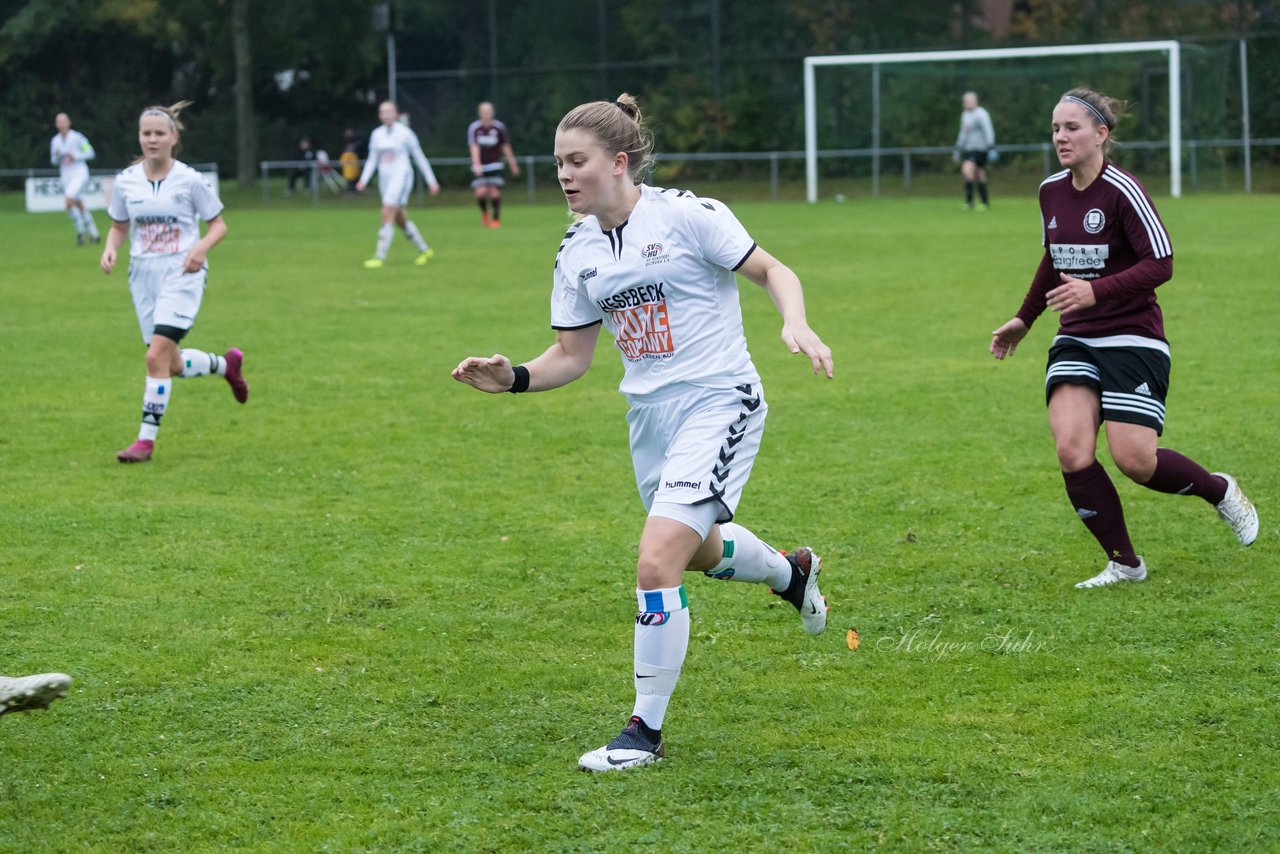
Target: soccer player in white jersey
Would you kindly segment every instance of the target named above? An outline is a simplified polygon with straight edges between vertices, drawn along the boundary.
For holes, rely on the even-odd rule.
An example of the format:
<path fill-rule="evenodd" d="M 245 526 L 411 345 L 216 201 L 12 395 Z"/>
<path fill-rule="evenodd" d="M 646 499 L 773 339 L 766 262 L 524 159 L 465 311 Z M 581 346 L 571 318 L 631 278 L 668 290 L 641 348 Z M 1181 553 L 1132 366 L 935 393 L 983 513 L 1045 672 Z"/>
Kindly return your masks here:
<path fill-rule="evenodd" d="M 1120 471 L 1134 482 L 1159 493 L 1196 496 L 1215 508 L 1243 546 L 1251 545 L 1259 531 L 1257 512 L 1230 474 L 1210 472 L 1190 458 L 1160 445 L 1172 361 L 1155 290 L 1171 278 L 1173 269 L 1172 243 L 1153 203 L 1138 179 L 1106 158 L 1122 103 L 1092 90 L 1079 88 L 1064 93 L 1052 113 L 1052 138 L 1063 170 L 1044 180 L 1039 190 L 1045 253 L 1017 315 L 994 331 L 989 351 L 999 360 L 1012 355 L 1037 317 L 1049 308 L 1062 317 L 1049 353 L 1045 392 L 1050 426 L 1066 491 L 1079 519 L 1102 547 L 1107 560 L 1102 572 L 1074 585 L 1083 589 L 1146 580 L 1148 566 L 1132 545 L 1117 489 L 1096 457 L 1098 430 L 1105 425 L 1109 453 Z"/>
<path fill-rule="evenodd" d="M 43 673 L 21 677 L 0 676 L 0 715 L 13 712 L 21 712 L 39 708 L 47 708 L 54 700 L 66 696 L 72 679 L 64 673 Z"/>
<path fill-rule="evenodd" d="M 136 442 L 116 454 L 122 463 L 138 463 L 150 461 L 160 423 L 168 407 L 173 379 L 215 375 L 225 377 L 237 402 L 244 403 L 250 393 L 242 372 L 244 353 L 235 347 L 222 354 L 178 347 L 193 326 L 201 304 L 207 276 L 207 254 L 227 233 L 220 199 L 201 174 L 173 157 L 180 149 L 180 112 L 190 102 L 181 102 L 170 107 L 148 106 L 139 116 L 139 140 L 143 157 L 117 176 L 108 209 L 112 222 L 99 264 L 110 275 L 116 263 L 118 250 L 127 235 L 130 242 L 129 285 L 144 342 L 148 345 L 141 425 Z M 200 219 L 207 222 L 206 235 L 200 236 Z"/>
<path fill-rule="evenodd" d="M 381 125 L 371 133 L 365 167 L 355 188 L 362 193 L 377 170 L 382 199 L 381 220 L 374 257 L 363 262 L 366 268 L 375 269 L 383 266 L 393 235 L 393 224 L 398 226 L 419 251 L 415 264 L 424 265 L 434 254 L 412 220 L 408 219 L 406 209 L 414 181 L 414 164 L 421 171 L 433 196 L 439 193 L 439 184 L 414 132 L 399 120 L 399 111 L 394 101 L 385 101 L 379 107 L 378 113 Z"/>
<path fill-rule="evenodd" d="M 691 628 L 682 574 L 692 569 L 718 579 L 766 584 L 799 610 L 805 630 L 814 635 L 826 629 L 827 605 L 818 588 L 820 558 L 807 546 L 782 555 L 732 519 L 761 442 L 767 406 L 745 339 L 735 272 L 765 289 L 783 317 L 781 338 L 791 352 L 805 355 L 814 370 L 832 377 L 832 353 L 807 323 L 801 283 L 793 272 L 756 245 L 725 204 L 683 191 L 654 189 L 640 183 L 651 162 L 652 143 L 634 99 L 625 93 L 616 100 L 588 103 L 571 110 L 558 125 L 554 151 L 559 180 L 570 210 L 580 218 L 566 233 L 554 266 L 551 320 L 557 339 L 544 353 L 517 367 L 504 355 L 465 358 L 452 373 L 456 379 L 488 393 L 542 391 L 569 384 L 588 370 L 602 323 L 613 333 L 625 370 L 620 389 L 629 401 L 630 442 L 637 484 L 647 515 L 639 545 L 634 633 L 635 711 L 617 739 L 580 757 L 579 767 L 596 772 L 648 765 L 664 757 L 661 727 L 685 658 Z"/>
<path fill-rule="evenodd" d="M 82 190 L 90 177 L 88 162 L 95 157 L 95 151 L 87 138 L 80 132 L 72 129 L 71 120 L 66 112 L 56 114 L 55 121 L 56 133 L 50 142 L 50 159 L 52 164 L 59 167 L 67 212 L 75 227 L 77 236 L 77 245 L 84 245 L 86 238 L 95 243 L 100 242 L 100 235 L 91 213 L 86 208 L 81 198 Z"/>

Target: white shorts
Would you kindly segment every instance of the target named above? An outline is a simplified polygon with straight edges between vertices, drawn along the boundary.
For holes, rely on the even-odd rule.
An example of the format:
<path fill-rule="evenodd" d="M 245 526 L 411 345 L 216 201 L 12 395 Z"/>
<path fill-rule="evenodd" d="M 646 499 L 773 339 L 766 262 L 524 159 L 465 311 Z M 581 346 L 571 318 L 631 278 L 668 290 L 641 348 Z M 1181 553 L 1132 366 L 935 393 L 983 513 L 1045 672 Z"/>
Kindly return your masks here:
<path fill-rule="evenodd" d="M 87 167 L 77 169 L 71 168 L 63 171 L 60 176 L 60 181 L 63 187 L 65 199 L 78 199 L 90 176 Z"/>
<path fill-rule="evenodd" d="M 201 304 L 207 277 L 207 266 L 196 273 L 183 273 L 182 266 L 185 255 L 178 254 L 147 258 L 131 258 L 129 266 L 130 289 L 144 342 L 149 344 L 157 325 L 189 330 L 194 323 Z"/>
<path fill-rule="evenodd" d="M 379 172 L 379 186 L 383 206 L 406 207 L 414 184 L 414 172 L 410 169 L 399 174 Z"/>
<path fill-rule="evenodd" d="M 489 186 L 500 188 L 504 187 L 505 181 L 501 174 L 491 172 L 479 177 L 473 178 L 470 185 L 474 189 Z"/>
<path fill-rule="evenodd" d="M 720 508 L 715 522 L 731 522 L 760 446 L 768 407 L 759 384 L 717 389 L 678 384 L 670 389 L 632 398 L 628 417 L 631 449 L 638 491 L 647 512 L 655 503 L 697 505 L 713 502 Z"/>

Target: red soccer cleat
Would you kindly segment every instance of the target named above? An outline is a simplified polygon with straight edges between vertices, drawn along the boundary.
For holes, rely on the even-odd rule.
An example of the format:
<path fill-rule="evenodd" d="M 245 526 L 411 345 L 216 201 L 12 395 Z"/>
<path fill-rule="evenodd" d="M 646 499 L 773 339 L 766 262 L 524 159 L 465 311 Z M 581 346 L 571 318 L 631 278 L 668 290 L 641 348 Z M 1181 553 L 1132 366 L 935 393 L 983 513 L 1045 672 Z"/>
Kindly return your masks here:
<path fill-rule="evenodd" d="M 226 369 L 225 378 L 232 390 L 235 399 L 242 404 L 247 401 L 249 394 L 249 388 L 243 376 L 242 370 L 244 358 L 243 352 L 237 348 L 232 348 L 225 353 L 223 357 L 226 363 Z"/>
<path fill-rule="evenodd" d="M 121 450 L 117 453 L 117 459 L 123 463 L 142 463 L 150 461 L 154 446 L 154 441 L 139 439 L 125 449 Z"/>

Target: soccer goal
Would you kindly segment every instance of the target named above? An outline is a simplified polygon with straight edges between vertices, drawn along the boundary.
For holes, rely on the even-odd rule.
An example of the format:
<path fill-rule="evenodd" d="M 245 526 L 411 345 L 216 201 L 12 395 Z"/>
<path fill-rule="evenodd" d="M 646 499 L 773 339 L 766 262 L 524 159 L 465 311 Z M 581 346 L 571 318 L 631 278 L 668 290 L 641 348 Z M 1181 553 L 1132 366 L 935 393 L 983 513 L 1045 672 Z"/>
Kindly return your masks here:
<path fill-rule="evenodd" d="M 908 63 L 951 63 L 1014 59 L 1034 60 L 1054 57 L 1157 52 L 1167 55 L 1168 77 L 1168 149 L 1170 193 L 1175 198 L 1181 195 L 1182 108 L 1181 103 L 1181 52 L 1179 42 L 1171 40 L 1120 43 L 871 54 L 812 56 L 804 58 L 804 110 L 807 201 L 814 204 L 818 197 L 818 116 L 815 71 L 818 67 L 843 66 L 871 66 L 873 74 L 873 133 L 879 129 L 879 74 L 881 66 Z M 878 143 L 873 143 L 873 149 L 878 149 Z"/>

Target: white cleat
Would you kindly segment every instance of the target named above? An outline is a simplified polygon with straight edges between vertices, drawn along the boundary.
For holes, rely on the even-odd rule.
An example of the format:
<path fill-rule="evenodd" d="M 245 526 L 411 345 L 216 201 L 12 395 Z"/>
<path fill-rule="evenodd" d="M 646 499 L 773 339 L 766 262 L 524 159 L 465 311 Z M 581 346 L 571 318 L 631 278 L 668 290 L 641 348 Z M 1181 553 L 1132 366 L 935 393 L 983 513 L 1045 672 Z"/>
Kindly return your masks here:
<path fill-rule="evenodd" d="M 0 715 L 11 712 L 20 712 L 40 708 L 47 708 L 54 700 L 66 696 L 72 679 L 63 673 L 46 673 L 17 678 L 0 676 Z"/>
<path fill-rule="evenodd" d="M 818 587 L 818 577 L 821 570 L 821 558 L 809 547 L 800 547 L 785 556 L 793 571 L 791 583 L 786 591 L 772 591 L 795 606 L 800 615 L 805 631 L 812 635 L 821 634 L 826 628 L 828 613 L 828 606 Z"/>
<path fill-rule="evenodd" d="M 579 768 L 584 771 L 601 772 L 629 769 L 657 763 L 666 757 L 661 740 L 655 743 L 646 738 L 639 726 L 639 719 L 633 716 L 621 733 L 607 745 L 584 754 L 579 760 Z"/>
<path fill-rule="evenodd" d="M 1240 543 L 1245 546 L 1251 545 L 1257 537 L 1259 526 L 1258 514 L 1255 507 L 1243 493 L 1234 477 L 1221 472 L 1212 473 L 1226 480 L 1227 488 L 1224 498 L 1216 506 L 1217 513 L 1222 520 L 1228 523 Z"/>
<path fill-rule="evenodd" d="M 1104 570 L 1096 576 L 1076 584 L 1076 589 L 1082 589 L 1106 586 L 1122 582 L 1140 582 L 1145 580 L 1147 576 L 1147 569 L 1144 560 L 1139 556 L 1139 566 L 1135 568 L 1113 561 L 1109 562 Z"/>

